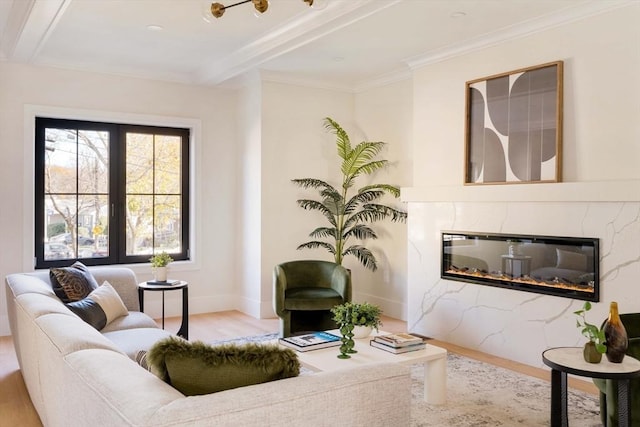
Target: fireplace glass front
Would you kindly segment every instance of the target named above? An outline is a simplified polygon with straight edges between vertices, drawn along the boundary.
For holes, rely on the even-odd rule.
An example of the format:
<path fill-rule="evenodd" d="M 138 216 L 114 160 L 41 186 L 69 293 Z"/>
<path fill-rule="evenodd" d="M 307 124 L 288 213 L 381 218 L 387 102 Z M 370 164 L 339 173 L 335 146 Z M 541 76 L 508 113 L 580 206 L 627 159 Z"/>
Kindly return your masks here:
<path fill-rule="evenodd" d="M 594 238 L 555 237 L 543 236 L 494 234 L 447 231 L 442 233 L 442 278 L 479 284 L 595 302 L 599 301 L 599 240 Z"/>

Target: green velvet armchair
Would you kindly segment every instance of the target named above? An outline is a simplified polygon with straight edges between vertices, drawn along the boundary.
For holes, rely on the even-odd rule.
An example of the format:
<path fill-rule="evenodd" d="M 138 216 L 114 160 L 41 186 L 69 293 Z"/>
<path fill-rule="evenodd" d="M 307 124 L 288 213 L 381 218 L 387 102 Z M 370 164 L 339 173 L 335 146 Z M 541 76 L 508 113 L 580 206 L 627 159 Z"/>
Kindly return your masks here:
<path fill-rule="evenodd" d="M 600 391 L 600 415 L 603 426 L 610 427 L 618 427 L 618 418 L 617 409 L 618 405 L 617 396 L 617 381 L 611 380 L 593 379 L 594 382 Z M 627 333 L 629 345 L 626 354 L 640 360 L 640 313 L 619 314 Z M 630 388 L 629 405 L 631 410 L 630 427 L 640 427 L 640 379 L 634 379 L 630 381 Z"/>
<path fill-rule="evenodd" d="M 274 268 L 273 279 L 273 307 L 280 320 L 280 337 L 286 337 L 305 332 L 333 329 L 338 326 L 333 322 L 330 309 L 337 305 L 351 301 L 351 280 L 349 272 L 341 266 L 333 262 L 312 260 L 303 260 L 286 262 L 278 265 Z"/>

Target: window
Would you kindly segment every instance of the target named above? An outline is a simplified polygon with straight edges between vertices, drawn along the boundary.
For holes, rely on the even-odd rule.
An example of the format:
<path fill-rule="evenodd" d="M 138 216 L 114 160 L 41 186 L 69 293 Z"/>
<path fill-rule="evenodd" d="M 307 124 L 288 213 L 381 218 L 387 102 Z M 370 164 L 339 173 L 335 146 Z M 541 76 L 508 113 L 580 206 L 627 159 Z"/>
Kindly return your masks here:
<path fill-rule="evenodd" d="M 189 129 L 168 128 L 43 118 L 36 118 L 35 213 L 35 254 L 37 269 L 70 264 L 71 260 L 79 259 L 87 265 L 147 262 L 152 254 L 165 251 L 177 260 L 189 259 Z"/>

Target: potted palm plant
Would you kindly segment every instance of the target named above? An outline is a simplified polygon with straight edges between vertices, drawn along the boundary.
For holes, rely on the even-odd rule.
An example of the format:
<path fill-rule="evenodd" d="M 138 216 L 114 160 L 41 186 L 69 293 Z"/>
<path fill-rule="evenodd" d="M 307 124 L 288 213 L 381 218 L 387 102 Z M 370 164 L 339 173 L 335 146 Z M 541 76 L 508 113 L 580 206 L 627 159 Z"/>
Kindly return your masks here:
<path fill-rule="evenodd" d="M 325 120 L 325 128 L 336 135 L 337 154 L 341 160 L 341 184 L 337 188 L 322 179 L 306 178 L 291 180 L 297 185 L 305 189 L 313 189 L 318 191 L 319 199 L 297 199 L 297 204 L 305 210 L 321 212 L 329 226 L 321 226 L 315 229 L 308 235 L 315 239 L 299 245 L 297 249 L 309 249 L 324 248 L 333 255 L 336 263 L 342 265 L 343 258 L 350 255 L 355 256 L 364 267 L 373 271 L 377 270 L 377 261 L 371 250 L 360 244 L 347 244 L 351 239 L 360 240 L 377 239 L 377 234 L 369 225 L 374 222 L 389 219 L 393 222 L 404 222 L 408 216 L 406 212 L 378 202 L 386 193 L 398 199 L 400 192 L 399 187 L 387 184 L 370 184 L 355 190 L 356 179 L 363 175 L 370 175 L 387 165 L 387 160 L 375 159 L 386 143 L 379 141 L 363 141 L 352 147 L 348 134 L 337 122 L 327 116 Z"/>

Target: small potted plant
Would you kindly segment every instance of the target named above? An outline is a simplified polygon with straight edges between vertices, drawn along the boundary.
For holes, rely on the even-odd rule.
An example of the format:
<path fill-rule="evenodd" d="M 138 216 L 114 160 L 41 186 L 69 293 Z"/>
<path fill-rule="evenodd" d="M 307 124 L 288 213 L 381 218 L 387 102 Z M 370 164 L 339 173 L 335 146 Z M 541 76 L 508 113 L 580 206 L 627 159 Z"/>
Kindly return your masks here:
<path fill-rule="evenodd" d="M 581 331 L 582 334 L 590 340 L 586 343 L 583 352 L 585 361 L 592 363 L 599 363 L 607 348 L 605 344 L 605 335 L 603 330 L 597 326 L 589 323 L 586 320 L 586 314 L 592 307 L 590 302 L 586 301 L 584 304 L 582 309 L 574 312 L 578 317 L 576 325 Z"/>
<path fill-rule="evenodd" d="M 154 273 L 155 280 L 164 282 L 167 281 L 167 265 L 173 261 L 173 259 L 170 255 L 163 251 L 161 253 L 153 255 L 149 260 L 151 263 Z"/>
<path fill-rule="evenodd" d="M 373 329 L 377 330 L 382 325 L 381 318 L 382 310 L 377 306 L 366 302 L 362 303 L 356 303 L 348 302 L 332 308 L 333 320 L 340 325 L 345 324 L 350 324 L 354 326 L 354 338 L 363 338 L 369 335 Z"/>

